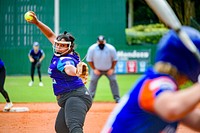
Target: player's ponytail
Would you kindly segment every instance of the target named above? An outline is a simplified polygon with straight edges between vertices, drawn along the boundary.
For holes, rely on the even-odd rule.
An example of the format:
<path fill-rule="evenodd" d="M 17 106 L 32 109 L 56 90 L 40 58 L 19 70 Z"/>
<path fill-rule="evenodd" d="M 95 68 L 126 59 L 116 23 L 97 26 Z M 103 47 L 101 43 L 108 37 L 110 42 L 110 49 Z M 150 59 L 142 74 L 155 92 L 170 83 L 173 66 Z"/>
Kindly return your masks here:
<path fill-rule="evenodd" d="M 177 80 L 178 78 L 181 74 L 177 69 L 176 67 L 171 64 L 167 62 L 163 62 L 161 61 L 156 63 L 155 62 L 154 68 L 157 72 L 166 74 L 170 75 L 175 79 Z"/>

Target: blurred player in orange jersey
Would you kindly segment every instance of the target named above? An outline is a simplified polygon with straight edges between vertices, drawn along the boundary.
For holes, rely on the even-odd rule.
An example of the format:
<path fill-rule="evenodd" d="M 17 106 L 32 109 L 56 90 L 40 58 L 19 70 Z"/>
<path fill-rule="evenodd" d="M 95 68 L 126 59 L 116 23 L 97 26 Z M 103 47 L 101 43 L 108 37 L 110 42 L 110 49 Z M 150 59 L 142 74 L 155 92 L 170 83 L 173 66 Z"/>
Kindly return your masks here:
<path fill-rule="evenodd" d="M 119 132 L 128 133 L 175 133 L 177 128 L 178 124 L 181 123 L 193 129 L 193 130 L 200 131 L 200 108 L 195 108 L 200 102 L 200 63 L 196 57 L 185 47 L 178 37 L 175 31 L 171 30 L 162 38 L 158 45 L 156 58 L 156 62 L 153 68 L 149 68 L 146 72 L 144 76 L 140 78 L 130 91 L 123 97 L 110 116 L 105 126 L 102 131 L 102 133 L 121 133 Z M 188 27 L 181 27 L 186 32 L 197 48 L 200 51 L 200 33 L 196 30 L 192 28 Z M 191 80 L 194 84 L 184 90 L 180 90 L 180 86 L 187 82 L 187 81 Z"/>

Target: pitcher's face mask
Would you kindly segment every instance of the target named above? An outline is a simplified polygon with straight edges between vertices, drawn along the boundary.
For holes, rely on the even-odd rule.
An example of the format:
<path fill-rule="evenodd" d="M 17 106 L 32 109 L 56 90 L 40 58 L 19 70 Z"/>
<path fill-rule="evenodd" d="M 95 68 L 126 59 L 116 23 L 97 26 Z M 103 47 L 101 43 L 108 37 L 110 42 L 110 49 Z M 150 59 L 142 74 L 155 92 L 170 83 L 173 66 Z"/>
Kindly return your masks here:
<path fill-rule="evenodd" d="M 57 56 L 61 56 L 69 53 L 73 50 L 74 44 L 75 43 L 73 43 L 75 39 L 74 38 L 73 36 L 65 31 L 63 34 L 58 35 L 56 39 L 53 41 L 55 42 L 53 46 L 53 50 L 55 55 Z"/>
<path fill-rule="evenodd" d="M 54 40 L 55 44 L 54 42 L 53 49 L 54 53 L 56 56 L 60 56 L 66 54 L 70 51 L 71 47 L 71 42 L 70 41 L 66 41 L 63 39 L 60 41 Z"/>

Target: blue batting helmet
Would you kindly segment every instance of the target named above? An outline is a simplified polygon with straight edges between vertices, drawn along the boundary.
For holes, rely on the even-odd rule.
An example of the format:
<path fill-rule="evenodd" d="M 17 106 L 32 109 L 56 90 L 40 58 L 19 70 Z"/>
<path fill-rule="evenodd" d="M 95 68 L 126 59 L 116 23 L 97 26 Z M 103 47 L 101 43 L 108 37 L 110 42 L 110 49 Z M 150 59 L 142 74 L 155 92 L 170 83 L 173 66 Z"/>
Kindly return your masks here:
<path fill-rule="evenodd" d="M 163 36 L 158 45 L 156 57 L 156 62 L 162 61 L 164 62 L 168 62 L 175 66 L 178 70 L 180 72 L 184 74 L 193 82 L 197 82 L 198 76 L 200 73 L 200 63 L 197 58 L 193 55 L 193 53 L 188 50 L 181 41 L 174 30 L 170 30 L 167 34 Z M 200 35 L 199 31 L 198 31 L 193 28 L 184 26 L 181 30 L 185 31 L 188 35 L 199 51 L 200 51 Z"/>

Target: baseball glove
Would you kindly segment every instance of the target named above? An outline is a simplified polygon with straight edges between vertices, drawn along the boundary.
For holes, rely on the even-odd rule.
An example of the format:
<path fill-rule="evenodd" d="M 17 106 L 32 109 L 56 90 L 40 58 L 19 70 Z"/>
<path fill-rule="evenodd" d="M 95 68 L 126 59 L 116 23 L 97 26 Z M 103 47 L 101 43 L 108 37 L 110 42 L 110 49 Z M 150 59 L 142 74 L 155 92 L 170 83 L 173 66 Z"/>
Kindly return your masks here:
<path fill-rule="evenodd" d="M 41 63 L 42 62 L 38 61 L 35 66 L 38 67 L 40 67 Z"/>
<path fill-rule="evenodd" d="M 81 78 L 84 84 L 88 83 L 87 82 L 88 76 L 88 68 L 87 64 L 83 62 L 80 62 L 77 64 L 76 75 Z"/>

